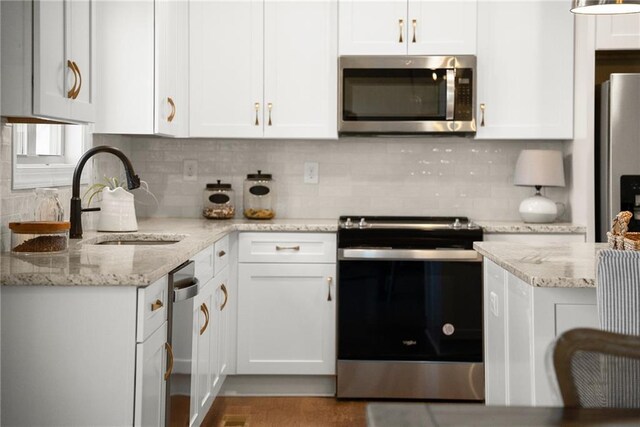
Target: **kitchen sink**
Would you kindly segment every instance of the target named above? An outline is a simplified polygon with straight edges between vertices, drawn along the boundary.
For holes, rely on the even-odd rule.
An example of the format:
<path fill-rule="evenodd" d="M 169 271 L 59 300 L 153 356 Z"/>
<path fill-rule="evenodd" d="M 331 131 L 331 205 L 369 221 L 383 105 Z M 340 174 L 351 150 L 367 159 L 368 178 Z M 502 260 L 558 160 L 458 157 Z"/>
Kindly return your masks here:
<path fill-rule="evenodd" d="M 127 246 L 152 246 L 171 245 L 179 242 L 186 237 L 186 235 L 176 234 L 151 234 L 134 233 L 130 234 L 119 234 L 98 236 L 94 238 L 84 241 L 83 244 L 94 245 L 109 245 L 118 246 L 122 245 Z"/>

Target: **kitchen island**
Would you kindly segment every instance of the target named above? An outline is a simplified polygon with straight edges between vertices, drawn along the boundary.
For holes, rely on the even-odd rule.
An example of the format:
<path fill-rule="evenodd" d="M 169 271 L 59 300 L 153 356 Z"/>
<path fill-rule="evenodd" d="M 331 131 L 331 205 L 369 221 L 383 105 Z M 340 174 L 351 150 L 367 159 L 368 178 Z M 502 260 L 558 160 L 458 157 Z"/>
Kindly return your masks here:
<path fill-rule="evenodd" d="M 556 337 L 570 329 L 578 327 L 597 327 L 596 291 L 596 268 L 598 251 L 607 248 L 607 244 L 593 243 L 563 243 L 542 245 L 498 242 L 475 242 L 474 247 L 484 258 L 484 302 L 485 392 L 486 403 L 490 405 L 549 406 L 561 406 L 562 402 L 555 384 L 555 375 L 548 351 Z"/>

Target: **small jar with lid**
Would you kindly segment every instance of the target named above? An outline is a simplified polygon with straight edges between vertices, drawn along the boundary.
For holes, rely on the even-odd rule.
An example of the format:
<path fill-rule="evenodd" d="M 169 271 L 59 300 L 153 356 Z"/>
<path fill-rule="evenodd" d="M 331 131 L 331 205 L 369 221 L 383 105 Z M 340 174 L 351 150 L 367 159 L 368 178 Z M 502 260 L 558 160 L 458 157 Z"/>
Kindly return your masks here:
<path fill-rule="evenodd" d="M 235 213 L 234 196 L 234 192 L 230 183 L 222 183 L 219 179 L 216 183 L 211 183 L 207 184 L 203 194 L 203 217 L 210 219 L 230 219 L 234 217 Z"/>
<path fill-rule="evenodd" d="M 244 182 L 243 205 L 244 203 L 244 216 L 249 219 L 271 219 L 275 217 L 275 202 L 274 181 L 271 174 L 263 174 L 259 169 L 257 174 L 248 174 Z"/>
<path fill-rule="evenodd" d="M 54 221 L 31 221 L 27 222 L 12 222 L 8 224 L 11 231 L 11 252 L 21 254 L 48 253 L 53 253 L 66 251 L 68 247 L 68 243 L 70 226 L 70 222 Z"/>

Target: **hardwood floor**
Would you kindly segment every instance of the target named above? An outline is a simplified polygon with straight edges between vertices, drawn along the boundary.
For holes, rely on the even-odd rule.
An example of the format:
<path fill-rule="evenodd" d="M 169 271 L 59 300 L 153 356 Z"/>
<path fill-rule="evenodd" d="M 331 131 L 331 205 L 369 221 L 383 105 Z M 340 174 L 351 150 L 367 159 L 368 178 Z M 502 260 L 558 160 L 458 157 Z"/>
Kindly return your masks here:
<path fill-rule="evenodd" d="M 217 397 L 211 409 L 202 423 L 202 427 L 360 427 L 366 426 L 365 413 L 366 401 L 339 401 L 334 398 L 308 397 Z"/>

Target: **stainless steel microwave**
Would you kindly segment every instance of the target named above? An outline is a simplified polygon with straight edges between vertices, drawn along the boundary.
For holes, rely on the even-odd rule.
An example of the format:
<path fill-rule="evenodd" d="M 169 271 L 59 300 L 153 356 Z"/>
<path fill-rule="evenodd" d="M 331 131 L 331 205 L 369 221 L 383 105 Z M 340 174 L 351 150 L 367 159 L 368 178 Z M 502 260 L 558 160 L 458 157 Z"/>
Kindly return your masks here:
<path fill-rule="evenodd" d="M 476 58 L 472 56 L 341 56 L 339 60 L 338 132 L 343 133 L 386 134 L 457 133 L 474 133 L 476 129 L 474 101 L 475 95 L 475 74 Z"/>

